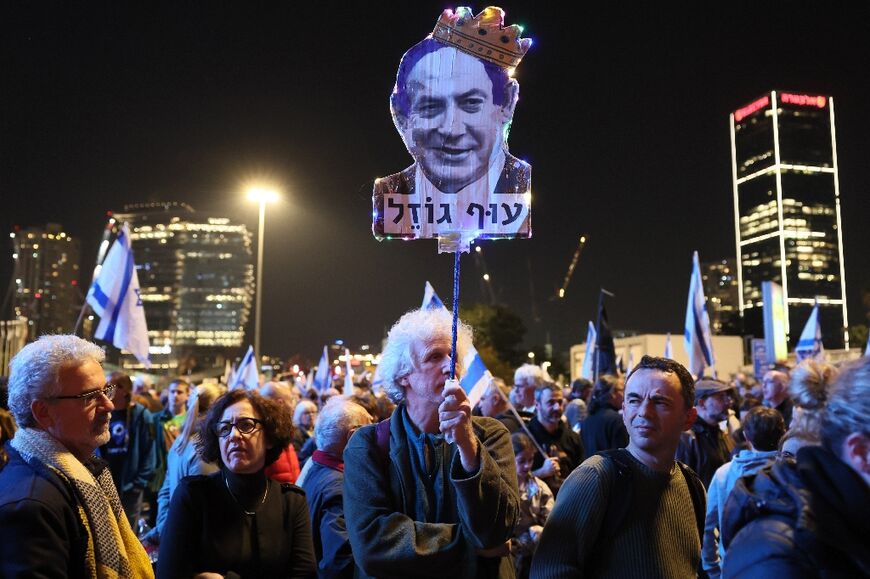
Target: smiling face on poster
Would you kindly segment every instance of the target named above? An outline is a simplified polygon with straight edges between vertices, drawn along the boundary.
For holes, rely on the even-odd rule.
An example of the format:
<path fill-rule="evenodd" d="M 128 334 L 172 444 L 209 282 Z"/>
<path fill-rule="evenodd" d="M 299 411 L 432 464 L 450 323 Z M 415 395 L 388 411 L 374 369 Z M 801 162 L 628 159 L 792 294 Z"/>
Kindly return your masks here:
<path fill-rule="evenodd" d="M 474 17 L 467 8 L 444 12 L 432 34 L 406 52 L 400 63 L 395 87 L 389 101 L 394 125 L 415 162 L 404 171 L 376 180 L 374 190 L 373 230 L 376 238 L 441 238 L 458 235 L 461 239 L 530 237 L 530 165 L 508 153 L 507 138 L 519 94 L 519 84 L 512 77 L 513 70 L 530 46 L 530 39 L 519 39 L 519 26 L 504 27 L 502 10 L 490 7 Z"/>

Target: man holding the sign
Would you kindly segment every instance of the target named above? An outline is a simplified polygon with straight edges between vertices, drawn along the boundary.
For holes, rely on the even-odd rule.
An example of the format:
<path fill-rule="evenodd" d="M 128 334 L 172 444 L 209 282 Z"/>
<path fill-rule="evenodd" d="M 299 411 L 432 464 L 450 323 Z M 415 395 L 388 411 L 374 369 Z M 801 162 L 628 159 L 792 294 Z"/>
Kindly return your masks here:
<path fill-rule="evenodd" d="M 357 564 L 366 576 L 393 577 L 441 577 L 447 569 L 459 577 L 502 576 L 502 572 L 512 574 L 507 545 L 519 513 L 517 482 L 509 433 L 495 418 L 472 417 L 467 395 L 450 377 L 452 315 L 440 308 L 408 312 L 394 325 L 389 334 L 379 369 L 386 392 L 398 405 L 391 418 L 379 424 L 360 428 L 345 448 L 344 500 L 349 536 Z M 459 322 L 457 348 L 460 361 L 471 344 L 471 329 Z"/>

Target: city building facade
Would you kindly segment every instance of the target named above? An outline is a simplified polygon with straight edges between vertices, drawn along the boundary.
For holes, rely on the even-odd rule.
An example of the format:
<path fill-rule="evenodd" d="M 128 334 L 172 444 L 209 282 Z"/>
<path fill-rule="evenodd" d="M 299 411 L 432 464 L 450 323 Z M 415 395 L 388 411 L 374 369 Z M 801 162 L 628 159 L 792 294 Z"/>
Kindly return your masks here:
<path fill-rule="evenodd" d="M 185 203 L 151 203 L 125 206 L 124 211 L 113 216 L 117 223 L 128 222 L 149 334 L 152 362 L 154 370 L 182 373 L 223 366 L 226 356 L 234 356 L 245 343 L 245 327 L 250 315 L 255 286 L 251 231 L 242 223 L 196 211 Z M 135 359 L 125 357 L 123 364 L 127 369 L 139 369 Z"/>
<path fill-rule="evenodd" d="M 760 337 L 763 333 L 762 281 L 774 281 L 783 289 L 790 349 L 794 346 L 815 302 L 819 303 L 825 349 L 848 347 L 848 324 L 834 107 L 833 97 L 800 93 L 772 91 L 730 114 L 733 193 L 737 266 L 738 306 L 746 333 Z"/>
<path fill-rule="evenodd" d="M 738 335 L 742 334 L 739 311 L 737 274 L 734 260 L 727 259 L 717 261 L 701 263 L 701 274 L 704 293 L 707 300 L 707 309 L 713 334 Z"/>
<path fill-rule="evenodd" d="M 14 231 L 10 235 L 13 245 L 13 315 L 17 318 L 26 318 L 28 327 L 27 340 L 31 341 L 44 334 L 72 332 L 83 302 L 83 297 L 79 287 L 80 240 L 71 238 L 59 224 L 50 223 L 42 227 L 31 227 Z"/>

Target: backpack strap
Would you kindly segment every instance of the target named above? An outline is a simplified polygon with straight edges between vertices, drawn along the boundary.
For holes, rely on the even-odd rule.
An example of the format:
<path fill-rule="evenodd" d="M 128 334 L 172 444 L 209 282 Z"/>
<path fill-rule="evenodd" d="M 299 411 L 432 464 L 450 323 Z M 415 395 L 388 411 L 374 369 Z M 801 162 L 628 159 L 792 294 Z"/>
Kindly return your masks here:
<path fill-rule="evenodd" d="M 631 465 L 631 460 L 626 449 L 613 449 L 596 453 L 608 460 L 614 475 L 614 482 L 610 489 L 610 493 L 601 531 L 596 545 L 603 545 L 611 543 L 618 531 L 623 525 L 630 511 L 633 500 L 633 473 Z"/>
<path fill-rule="evenodd" d="M 700 540 L 703 545 L 704 530 L 706 511 L 706 492 L 702 482 L 696 473 L 690 467 L 678 460 L 676 462 L 680 469 L 686 481 L 693 506 Z"/>

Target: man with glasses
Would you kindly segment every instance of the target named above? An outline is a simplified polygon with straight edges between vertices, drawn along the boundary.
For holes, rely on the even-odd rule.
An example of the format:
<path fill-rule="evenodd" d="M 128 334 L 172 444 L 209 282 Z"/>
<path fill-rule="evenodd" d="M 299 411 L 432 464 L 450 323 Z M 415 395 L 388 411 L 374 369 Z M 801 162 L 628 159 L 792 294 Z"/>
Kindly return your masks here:
<path fill-rule="evenodd" d="M 700 378 L 695 385 L 695 406 L 697 410 L 697 419 L 689 430 L 683 433 L 676 454 L 677 459 L 691 467 L 704 483 L 705 488 L 708 488 L 717 469 L 730 460 L 731 452 L 734 446 L 732 440 L 724 434 L 718 424 L 727 418 L 731 400 L 727 393 L 732 387 L 728 384 L 712 378 Z"/>
<path fill-rule="evenodd" d="M 9 407 L 19 426 L 14 438 L 6 446 L 11 460 L 0 474 L 0 526 L 3 536 L 0 546 L 0 576 L 46 576 L 91 577 L 99 575 L 116 575 L 120 577 L 153 577 L 151 563 L 124 515 L 117 491 L 106 463 L 94 456 L 94 451 L 111 438 L 109 428 L 115 385 L 106 382 L 101 364 L 105 353 L 96 345 L 71 335 L 47 335 L 24 347 L 10 362 Z"/>

